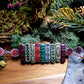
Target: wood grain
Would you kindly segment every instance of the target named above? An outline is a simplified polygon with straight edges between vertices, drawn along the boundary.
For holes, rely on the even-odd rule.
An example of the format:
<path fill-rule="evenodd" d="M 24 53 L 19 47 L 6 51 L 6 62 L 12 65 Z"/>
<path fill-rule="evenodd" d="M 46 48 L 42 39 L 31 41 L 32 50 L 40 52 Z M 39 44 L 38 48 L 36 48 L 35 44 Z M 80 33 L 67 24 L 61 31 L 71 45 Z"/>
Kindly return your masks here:
<path fill-rule="evenodd" d="M 10 83 L 7 84 L 62 84 L 63 82 L 63 81 L 65 74 L 58 74 L 60 75 L 55 75 L 51 76 L 43 77 L 32 79 L 30 79 L 22 81 Z"/>
<path fill-rule="evenodd" d="M 63 64 L 58 63 L 52 64 L 48 63 L 50 64 L 32 64 L 34 65 L 30 64 L 21 65 L 20 61 L 20 57 L 19 59 L 15 59 L 13 60 L 11 56 L 9 55 L 11 54 L 7 54 L 7 62 L 5 63 L 7 63 L 5 68 L 0 71 L 0 84 L 9 83 L 20 81 L 28 80 L 29 79 L 33 79 L 41 77 L 52 76 L 54 75 L 66 73 L 67 65 L 67 61 Z"/>

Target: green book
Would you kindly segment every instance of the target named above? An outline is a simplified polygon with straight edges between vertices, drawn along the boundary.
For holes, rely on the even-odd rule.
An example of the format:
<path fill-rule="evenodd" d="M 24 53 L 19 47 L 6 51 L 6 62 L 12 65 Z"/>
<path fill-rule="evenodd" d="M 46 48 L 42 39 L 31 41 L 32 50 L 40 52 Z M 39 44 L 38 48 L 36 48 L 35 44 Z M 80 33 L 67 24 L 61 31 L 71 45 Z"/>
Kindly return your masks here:
<path fill-rule="evenodd" d="M 27 63 L 30 62 L 30 45 L 31 44 L 27 43 L 25 45 L 25 60 Z"/>
<path fill-rule="evenodd" d="M 55 63 L 55 44 L 50 44 L 50 53 L 51 59 L 51 63 Z"/>
<path fill-rule="evenodd" d="M 45 63 L 46 61 L 45 50 L 45 44 L 40 44 L 40 51 L 41 59 L 41 63 Z"/>

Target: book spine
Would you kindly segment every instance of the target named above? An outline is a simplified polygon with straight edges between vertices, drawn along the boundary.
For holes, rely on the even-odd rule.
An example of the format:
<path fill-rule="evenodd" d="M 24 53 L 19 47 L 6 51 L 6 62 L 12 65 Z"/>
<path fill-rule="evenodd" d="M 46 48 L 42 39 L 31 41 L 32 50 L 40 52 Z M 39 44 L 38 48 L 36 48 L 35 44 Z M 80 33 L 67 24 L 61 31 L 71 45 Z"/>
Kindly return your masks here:
<path fill-rule="evenodd" d="M 41 56 L 41 63 L 45 63 L 46 61 L 45 50 L 45 44 L 40 44 L 40 48 Z"/>
<path fill-rule="evenodd" d="M 55 44 L 50 44 L 50 51 L 51 59 L 51 63 L 55 63 L 56 62 L 55 59 Z"/>
<path fill-rule="evenodd" d="M 64 63 L 66 59 L 66 53 L 65 44 L 61 44 L 61 63 Z"/>
<path fill-rule="evenodd" d="M 27 43 L 25 45 L 25 59 L 27 63 L 30 62 L 30 45 L 31 44 Z"/>
<path fill-rule="evenodd" d="M 31 63 L 35 63 L 35 44 L 31 44 L 30 47 L 30 51 Z"/>
<path fill-rule="evenodd" d="M 47 63 L 50 62 L 50 43 L 46 43 L 45 45 L 45 49 L 46 61 Z"/>
<path fill-rule="evenodd" d="M 61 48 L 60 43 L 56 43 L 56 62 L 60 62 L 61 58 Z"/>
<path fill-rule="evenodd" d="M 24 44 L 20 44 L 20 52 L 21 64 L 25 64 L 26 63 L 25 58 L 25 45 Z"/>
<path fill-rule="evenodd" d="M 36 62 L 39 63 L 41 59 L 40 58 L 40 43 L 35 43 L 35 54 Z"/>

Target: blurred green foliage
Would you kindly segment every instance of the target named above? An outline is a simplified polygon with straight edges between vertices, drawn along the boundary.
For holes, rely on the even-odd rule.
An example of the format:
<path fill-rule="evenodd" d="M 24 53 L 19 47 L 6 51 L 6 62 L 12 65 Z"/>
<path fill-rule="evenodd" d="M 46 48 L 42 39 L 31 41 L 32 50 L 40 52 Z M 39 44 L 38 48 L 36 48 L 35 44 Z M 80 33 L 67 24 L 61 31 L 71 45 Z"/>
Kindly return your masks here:
<path fill-rule="evenodd" d="M 74 48 L 75 50 L 75 48 L 79 43 L 79 37 L 78 36 L 74 34 L 75 33 L 71 31 L 70 33 L 70 31 L 65 29 L 53 31 L 50 27 L 51 27 L 49 23 L 49 25 L 44 25 L 44 24 L 38 29 L 36 29 L 34 30 L 32 35 L 35 36 L 38 34 L 40 37 L 41 42 L 42 41 L 46 41 L 46 40 L 52 43 L 54 43 L 58 42 L 66 44 L 67 49 L 69 47 L 70 47 Z"/>
<path fill-rule="evenodd" d="M 12 0 L 5 4 L 7 8 L 8 3 L 12 2 L 11 3 L 13 4 L 18 1 L 23 5 L 18 9 L 9 10 L 6 8 L 2 10 L 1 8 L 0 13 L 0 33 L 5 33 L 3 34 L 7 33 L 10 34 L 8 33 L 19 34 L 27 34 L 27 33 L 32 31 L 34 29 L 32 28 L 39 27 L 43 20 L 43 19 L 49 11 L 50 9 L 51 4 L 55 1 L 53 0 Z"/>
<path fill-rule="evenodd" d="M 29 42 L 30 43 L 34 43 L 42 41 L 51 41 L 49 42 L 53 43 L 57 42 L 64 43 L 68 46 L 74 48 L 79 44 L 79 37 L 76 36 L 74 32 L 75 29 L 77 33 L 78 32 L 84 31 L 83 26 L 84 28 L 84 15 L 81 16 L 77 11 L 77 7 L 75 10 L 76 5 L 78 2 L 80 3 L 79 6 L 84 4 L 84 0 L 16 0 L 12 0 L 15 1 L 11 3 L 14 3 L 18 1 L 22 3 L 22 6 L 17 10 L 8 10 L 6 9 L 0 10 L 0 33 L 6 33 L 17 34 L 15 35 L 13 35 L 11 41 L 12 45 L 11 45 L 13 48 L 16 47 L 21 43 L 25 43 Z M 47 14 L 51 14 L 51 13 L 55 15 L 55 17 L 51 19 L 55 20 L 51 23 L 47 25 L 44 25 L 44 23 L 42 23 L 44 19 L 44 18 Z M 64 8 L 63 9 L 65 12 L 71 19 L 67 18 L 66 16 L 60 8 Z M 72 8 L 76 11 L 75 12 L 73 15 L 73 12 L 69 9 Z M 67 13 L 65 7 L 67 6 L 69 14 Z M 62 14 L 61 16 L 60 13 L 56 10 L 59 10 Z M 21 37 L 17 35 L 19 34 L 21 34 Z M 74 18 L 70 15 L 72 14 L 74 17 Z M 59 15 L 60 17 L 57 16 Z M 51 8 L 51 12 L 50 10 Z M 15 42 L 14 40 L 15 38 Z M 67 24 L 69 25 L 66 25 Z"/>
<path fill-rule="evenodd" d="M 16 35 L 12 35 L 11 42 L 11 47 L 14 48 L 19 48 L 21 37 L 19 34 L 14 34 Z"/>
<path fill-rule="evenodd" d="M 77 8 L 84 5 L 84 0 L 55 0 L 55 5 L 53 2 L 51 8 L 51 12 L 52 14 L 56 12 L 54 11 L 60 8 L 68 6 L 67 5 L 71 8 L 73 8 L 71 9 Z"/>
<path fill-rule="evenodd" d="M 41 28 L 37 29 L 35 28 L 32 34 L 29 34 L 21 37 L 21 39 L 20 43 L 24 44 L 27 43 L 34 43 L 42 41 L 48 41 L 52 43 L 54 43 L 58 42 L 66 44 L 66 48 L 71 47 L 75 49 L 75 48 L 78 44 L 79 42 L 79 38 L 72 32 L 65 30 L 60 30 L 59 32 L 55 32 L 55 33 L 49 29 L 49 26 L 48 28 L 42 27 L 42 30 Z M 14 40 L 14 38 L 11 39 Z M 16 44 L 17 46 L 17 43 Z"/>
<path fill-rule="evenodd" d="M 33 43 L 40 42 L 40 39 L 38 34 L 36 37 L 34 37 L 30 34 L 29 34 L 27 35 L 26 35 L 22 37 L 21 38 L 21 42 L 22 44 L 29 43 Z"/>
<path fill-rule="evenodd" d="M 73 33 L 73 37 L 75 33 L 76 37 L 74 42 L 73 41 L 74 44 L 74 45 L 72 44 L 74 46 L 72 46 L 74 49 L 75 45 L 81 45 L 80 46 L 84 47 L 83 42 L 84 44 L 84 38 L 83 40 L 84 34 L 83 36 L 84 32 L 84 13 L 81 12 L 83 14 L 80 14 L 80 12 L 79 13 L 77 8 L 81 6 L 84 6 L 84 0 L 58 0 L 60 1 L 56 0 L 55 0 L 55 4 L 52 5 L 51 12 L 53 15 L 52 20 L 54 21 L 49 25 L 51 26 L 50 29 L 55 32 L 58 31 L 60 31 L 60 35 L 61 34 L 63 34 L 61 31 L 62 30 L 64 29 L 65 31 L 67 28 L 68 31 L 66 32 L 71 31 Z M 71 43 L 71 42 L 70 40 L 69 42 L 70 44 L 67 45 L 70 45 Z M 65 42 L 69 40 L 68 38 Z M 75 41 L 78 43 L 74 43 Z M 79 11 L 82 10 L 81 8 Z M 77 40 L 78 37 L 79 40 Z M 71 35 L 72 37 L 72 34 Z"/>

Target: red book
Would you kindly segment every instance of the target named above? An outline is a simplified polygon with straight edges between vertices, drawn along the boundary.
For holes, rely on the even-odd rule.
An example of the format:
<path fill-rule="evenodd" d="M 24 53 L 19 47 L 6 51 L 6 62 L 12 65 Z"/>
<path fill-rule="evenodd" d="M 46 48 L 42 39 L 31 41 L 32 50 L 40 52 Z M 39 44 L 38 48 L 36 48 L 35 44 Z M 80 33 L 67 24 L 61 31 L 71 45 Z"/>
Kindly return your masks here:
<path fill-rule="evenodd" d="M 41 58 L 40 60 L 40 43 L 35 43 L 35 56 L 36 62 L 40 62 Z"/>

